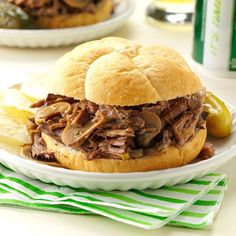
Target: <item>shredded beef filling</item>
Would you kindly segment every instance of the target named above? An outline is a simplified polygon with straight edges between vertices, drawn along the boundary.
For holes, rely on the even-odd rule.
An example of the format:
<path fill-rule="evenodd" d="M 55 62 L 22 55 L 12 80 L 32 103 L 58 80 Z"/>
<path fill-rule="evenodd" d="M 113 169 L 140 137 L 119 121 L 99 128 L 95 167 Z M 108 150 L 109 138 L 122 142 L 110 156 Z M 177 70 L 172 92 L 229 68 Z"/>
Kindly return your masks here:
<path fill-rule="evenodd" d="M 72 148 L 85 153 L 88 160 L 102 157 L 123 159 L 132 158 L 139 158 L 146 154 L 152 154 L 160 152 L 171 145 L 182 146 L 193 138 L 200 129 L 204 129 L 204 125 L 207 115 L 203 110 L 204 106 L 205 90 L 199 92 L 189 96 L 182 97 L 167 101 L 130 107 L 126 107 L 103 105 L 98 105 L 87 100 L 80 101 L 69 97 L 49 94 L 47 98 L 32 105 L 32 107 L 39 108 L 34 117 L 30 119 L 30 123 L 28 127 L 32 135 L 33 143 L 28 146 L 32 158 L 43 160 L 55 161 L 53 154 L 47 151 L 47 147 L 41 137 L 41 133 L 48 135 L 59 142 Z M 214 150 L 211 145 L 204 146 L 203 154 L 208 157 L 214 155 Z"/>
<path fill-rule="evenodd" d="M 10 2 L 20 7 L 31 16 L 33 17 L 48 16 L 54 16 L 62 14 L 75 14 L 83 12 L 87 12 L 92 13 L 96 12 L 97 4 L 99 4 L 100 0 L 78 0 L 79 3 L 77 7 L 76 5 L 76 0 L 11 0 L 7 0 Z M 73 1 L 75 2 L 74 6 Z M 72 1 L 72 4 L 68 4 L 71 3 Z"/>
<path fill-rule="evenodd" d="M 198 158 L 204 160 L 208 159 L 214 155 L 214 150 L 215 152 L 213 145 L 210 143 L 205 143 L 205 144 L 202 149 L 200 153 L 199 154 Z"/>

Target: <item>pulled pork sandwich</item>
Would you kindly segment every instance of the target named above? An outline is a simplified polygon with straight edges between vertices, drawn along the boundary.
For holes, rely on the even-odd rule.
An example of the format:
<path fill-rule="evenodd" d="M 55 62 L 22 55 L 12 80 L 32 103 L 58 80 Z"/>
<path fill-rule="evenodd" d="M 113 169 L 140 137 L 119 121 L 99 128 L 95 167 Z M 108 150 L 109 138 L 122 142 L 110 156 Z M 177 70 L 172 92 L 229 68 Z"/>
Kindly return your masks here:
<path fill-rule="evenodd" d="M 211 145 L 204 146 L 206 138 L 206 130 L 205 126 L 207 114 L 204 109 L 205 90 L 197 76 L 192 72 L 182 57 L 171 49 L 161 46 L 142 46 L 134 42 L 119 38 L 112 37 L 83 44 L 79 46 L 59 59 L 48 80 L 51 93 L 44 99 L 32 105 L 37 110 L 34 116 L 30 120 L 29 128 L 33 142 L 25 147 L 25 151 L 34 159 L 44 161 L 57 161 L 65 168 L 96 172 L 134 172 L 155 170 L 181 166 L 193 161 L 201 151 L 207 155 L 213 155 L 213 150 Z"/>
<path fill-rule="evenodd" d="M 28 14 L 32 18 L 35 25 L 39 28 L 43 28 L 47 29 L 54 28 L 63 28 L 81 26 L 92 24 L 106 20 L 111 14 L 113 9 L 113 0 L 6 0 L 9 2 L 14 4 L 18 6 Z"/>

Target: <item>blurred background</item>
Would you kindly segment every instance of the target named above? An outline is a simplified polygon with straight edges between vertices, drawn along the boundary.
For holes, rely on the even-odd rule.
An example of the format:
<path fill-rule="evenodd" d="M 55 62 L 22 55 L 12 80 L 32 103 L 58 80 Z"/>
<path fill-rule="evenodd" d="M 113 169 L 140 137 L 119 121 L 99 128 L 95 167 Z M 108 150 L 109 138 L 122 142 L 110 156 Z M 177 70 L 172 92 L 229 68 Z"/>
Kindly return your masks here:
<path fill-rule="evenodd" d="M 173 1 L 161 0 L 152 1 L 146 0 L 133 0 L 136 4 L 135 11 L 120 29 L 110 35 L 115 36 L 122 37 L 137 41 L 144 44 L 155 43 L 165 44 L 166 45 L 174 48 L 186 57 L 190 57 L 192 38 L 192 27 L 191 20 L 194 7 L 194 1 L 190 0 L 178 0 L 180 1 L 172 0 Z M 61 56 L 68 51 L 72 49 L 75 45 L 53 48 L 36 48 L 32 49 L 28 48 L 13 48 L 0 46 L 0 72 L 6 72 L 11 77 L 9 74 L 17 72 L 18 75 L 23 75 L 29 71 L 42 70 L 46 70 Z M 168 14 L 169 11 L 173 12 L 174 14 Z"/>
<path fill-rule="evenodd" d="M 226 30 L 220 36 L 215 32 L 207 38 L 212 41 L 208 42 L 211 46 L 210 50 L 215 54 L 219 45 L 221 48 L 216 56 L 216 64 L 222 65 L 223 53 L 227 58 L 227 47 L 230 48 L 230 43 L 225 35 L 230 35 L 230 26 L 225 19 L 226 14 L 231 21 L 231 26 L 234 27 L 236 16 L 234 0 L 211 0 L 213 1 L 202 0 L 129 0 L 135 3 L 135 9 L 133 13 L 118 30 L 107 35 L 122 37 L 145 44 L 163 44 L 174 49 L 183 55 L 191 66 L 193 66 L 198 73 L 202 72 L 202 66 L 199 71 L 196 61 L 201 64 L 202 62 L 196 54 L 195 62 L 191 55 L 194 53 L 199 55 L 204 39 L 201 38 L 203 34 L 208 34 L 208 28 L 205 32 L 204 17 L 209 17 L 208 21 L 217 24 Z M 49 70 L 56 60 L 68 51 L 72 49 L 76 45 L 63 46 L 52 48 L 23 48 L 0 46 L 0 70 L 2 75 L 7 75 L 9 83 L 14 83 L 23 79 L 28 72 L 37 71 L 45 71 Z M 194 33 L 194 10 L 199 20 L 195 22 L 195 36 Z M 219 21 L 220 13 L 224 18 L 223 23 Z M 116 0 L 115 3 L 119 4 L 127 0 Z M 234 29 L 235 38 L 231 43 L 232 48 L 236 38 L 236 34 Z M 210 73 L 206 73 L 202 78 L 208 77 Z M 235 77 L 235 67 L 231 77 Z M 209 63 L 213 62 L 215 58 L 208 57 L 211 59 Z M 233 66 L 235 66 L 236 59 L 232 60 Z M 210 70 L 214 72 L 214 67 Z M 233 53 L 236 54 L 236 48 Z M 213 77 L 218 77 L 219 74 Z"/>

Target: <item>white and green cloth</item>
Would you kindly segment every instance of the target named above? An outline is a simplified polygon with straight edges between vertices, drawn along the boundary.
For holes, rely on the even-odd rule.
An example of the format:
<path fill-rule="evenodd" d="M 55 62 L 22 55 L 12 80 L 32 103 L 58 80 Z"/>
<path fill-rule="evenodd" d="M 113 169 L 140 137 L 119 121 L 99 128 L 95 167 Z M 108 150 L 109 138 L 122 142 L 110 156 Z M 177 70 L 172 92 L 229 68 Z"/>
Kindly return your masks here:
<path fill-rule="evenodd" d="M 192 180 L 188 183 L 174 186 L 167 186 L 154 190 L 132 190 L 123 192 L 121 191 L 110 191 L 91 190 L 80 188 L 63 187 L 52 184 L 48 184 L 37 180 L 33 180 L 27 177 L 16 173 L 0 164 L 0 204 L 3 205 L 64 213 L 77 214 L 98 214 L 128 224 L 147 229 L 156 229 L 168 224 L 168 225 L 181 226 L 193 228 L 203 228 L 211 224 L 220 207 L 226 188 L 227 183 L 225 174 L 211 173 L 199 179 Z"/>

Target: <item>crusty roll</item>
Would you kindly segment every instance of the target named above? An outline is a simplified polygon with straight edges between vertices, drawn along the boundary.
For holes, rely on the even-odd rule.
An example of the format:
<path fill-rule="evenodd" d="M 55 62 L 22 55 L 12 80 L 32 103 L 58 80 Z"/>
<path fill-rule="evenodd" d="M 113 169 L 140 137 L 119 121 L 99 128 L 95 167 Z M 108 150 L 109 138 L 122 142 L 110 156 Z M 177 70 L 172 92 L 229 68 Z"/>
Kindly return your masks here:
<path fill-rule="evenodd" d="M 42 136 L 47 145 L 49 151 L 51 151 L 54 153 L 57 160 L 63 167 L 70 169 L 94 172 L 117 173 L 140 172 L 163 169 L 181 166 L 186 164 L 192 161 L 200 152 L 205 142 L 206 136 L 206 129 L 201 129 L 203 130 L 199 130 L 195 137 L 190 141 L 186 143 L 183 147 L 179 147 L 171 146 L 156 155 L 150 156 L 143 156 L 142 158 L 134 159 L 129 159 L 125 160 L 102 158 L 92 160 L 86 160 L 84 157 L 86 156 L 81 152 L 77 151 L 58 142 L 56 140 L 45 134 L 42 134 Z"/>
<path fill-rule="evenodd" d="M 125 106 L 130 106 L 148 103 L 154 103 L 158 101 L 165 101 L 195 93 L 202 89 L 202 84 L 196 75 L 192 72 L 183 58 L 178 53 L 171 49 L 159 45 L 149 46 L 142 46 L 135 42 L 119 38 L 110 37 L 95 41 L 80 45 L 70 52 L 58 60 L 49 78 L 49 90 L 55 94 L 59 94 L 80 99 L 87 99 L 96 103 L 101 104 Z"/>
<path fill-rule="evenodd" d="M 110 17 L 113 8 L 113 4 L 112 0 L 100 0 L 100 1 L 96 6 L 95 12 L 89 13 L 91 12 L 84 12 L 72 14 L 63 14 L 52 16 L 41 16 L 37 17 L 34 21 L 35 25 L 39 28 L 47 29 L 60 28 L 67 28 L 72 27 L 83 26 L 97 23 L 105 20 Z"/>
<path fill-rule="evenodd" d="M 53 158 L 65 168 L 93 172 L 118 173 L 139 172 L 157 170 L 181 166 L 189 163 L 198 156 L 204 145 L 207 133 L 205 123 L 207 115 L 204 111 L 205 90 L 197 76 L 193 73 L 183 58 L 176 51 L 160 45 L 143 46 L 135 42 L 120 38 L 109 37 L 80 45 L 59 59 L 52 71 L 48 76 L 48 89 L 52 94 L 34 106 L 40 108 L 32 123 L 32 128 L 39 130 L 40 134 L 34 133 L 34 143 L 30 148 L 40 157 L 47 154 L 46 158 Z M 39 143 L 43 149 L 37 152 Z"/>

